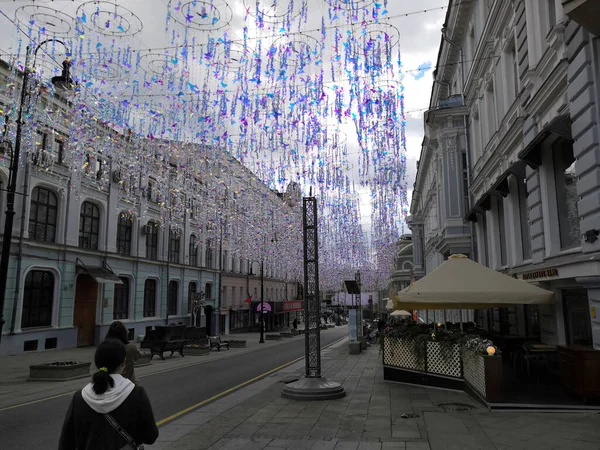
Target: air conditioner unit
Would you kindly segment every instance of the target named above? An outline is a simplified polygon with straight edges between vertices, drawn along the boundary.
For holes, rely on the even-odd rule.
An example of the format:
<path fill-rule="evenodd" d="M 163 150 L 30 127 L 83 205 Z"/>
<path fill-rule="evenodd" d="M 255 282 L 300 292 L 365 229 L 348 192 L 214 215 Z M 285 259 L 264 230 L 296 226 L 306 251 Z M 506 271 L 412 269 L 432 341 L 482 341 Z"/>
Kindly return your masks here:
<path fill-rule="evenodd" d="M 151 234 L 152 232 L 152 225 L 146 224 L 148 225 L 142 225 L 142 234 Z"/>

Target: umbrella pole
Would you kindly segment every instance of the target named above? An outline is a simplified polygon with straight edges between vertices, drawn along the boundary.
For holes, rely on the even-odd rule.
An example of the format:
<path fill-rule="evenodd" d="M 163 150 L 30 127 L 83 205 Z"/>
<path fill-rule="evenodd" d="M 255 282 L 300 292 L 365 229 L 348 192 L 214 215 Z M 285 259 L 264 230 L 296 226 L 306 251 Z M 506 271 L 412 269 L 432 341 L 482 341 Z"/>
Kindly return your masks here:
<path fill-rule="evenodd" d="M 444 328 L 446 331 L 447 329 L 447 319 L 446 314 L 447 310 L 445 308 L 443 311 Z"/>
<path fill-rule="evenodd" d="M 464 331 L 463 326 L 463 312 L 462 308 L 460 309 L 459 310 L 460 326 L 461 331 Z"/>

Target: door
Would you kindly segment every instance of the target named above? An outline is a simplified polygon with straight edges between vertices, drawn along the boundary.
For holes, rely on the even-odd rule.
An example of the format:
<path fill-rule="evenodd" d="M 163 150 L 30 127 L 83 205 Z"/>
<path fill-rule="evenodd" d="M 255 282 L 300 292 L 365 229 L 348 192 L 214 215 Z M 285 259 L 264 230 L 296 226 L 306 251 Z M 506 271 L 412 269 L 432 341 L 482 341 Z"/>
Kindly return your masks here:
<path fill-rule="evenodd" d="M 589 310 L 588 298 L 586 289 L 564 289 L 562 293 L 563 306 L 565 315 L 565 332 L 568 345 L 574 345 L 593 346 L 591 326 L 591 320 Z"/>
<path fill-rule="evenodd" d="M 98 290 L 98 284 L 90 275 L 82 274 L 77 277 L 74 309 L 73 324 L 78 330 L 78 340 L 77 345 L 80 346 L 94 345 L 95 331 L 96 305 Z"/>

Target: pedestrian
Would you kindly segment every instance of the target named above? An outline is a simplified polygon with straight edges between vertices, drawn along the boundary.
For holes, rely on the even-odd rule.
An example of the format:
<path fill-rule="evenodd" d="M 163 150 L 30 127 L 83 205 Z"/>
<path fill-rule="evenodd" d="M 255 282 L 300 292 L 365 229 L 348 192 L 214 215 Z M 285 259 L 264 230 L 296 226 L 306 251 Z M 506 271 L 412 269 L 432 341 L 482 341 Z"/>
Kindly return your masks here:
<path fill-rule="evenodd" d="M 137 380 L 135 376 L 134 365 L 135 361 L 141 356 L 141 354 L 135 343 L 130 343 L 128 339 L 128 330 L 122 322 L 118 321 L 114 321 L 110 326 L 105 338 L 106 339 L 116 339 L 120 341 L 125 345 L 126 351 L 126 355 L 125 366 L 122 375 L 136 384 L 138 384 Z"/>
<path fill-rule="evenodd" d="M 159 433 L 149 399 L 143 387 L 136 385 L 121 375 L 125 363 L 126 355 L 125 345 L 117 339 L 110 339 L 102 342 L 96 349 L 94 361 L 99 370 L 92 376 L 92 381 L 74 395 L 67 411 L 59 442 L 59 450 L 116 450 L 127 448 L 138 449 L 140 445 L 155 443 Z"/>

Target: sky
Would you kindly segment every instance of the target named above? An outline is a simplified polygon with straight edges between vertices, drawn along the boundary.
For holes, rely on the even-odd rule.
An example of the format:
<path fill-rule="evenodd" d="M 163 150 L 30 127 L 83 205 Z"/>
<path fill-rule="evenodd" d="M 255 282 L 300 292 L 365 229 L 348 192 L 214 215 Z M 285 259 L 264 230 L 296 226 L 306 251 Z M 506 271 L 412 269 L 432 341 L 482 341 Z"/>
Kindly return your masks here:
<path fill-rule="evenodd" d="M 246 159 L 239 158 L 262 178 L 279 190 L 297 174 L 308 184 L 317 182 L 323 166 L 330 179 L 338 162 L 332 154 L 323 154 L 314 143 L 321 139 L 319 129 L 332 129 L 347 151 L 340 166 L 347 172 L 333 181 L 341 198 L 349 181 L 358 194 L 360 208 L 358 220 L 367 236 L 379 222 L 391 230 L 409 232 L 400 219 L 398 180 L 388 171 L 402 168 L 401 155 L 385 149 L 389 144 L 388 130 L 397 140 L 400 120 L 394 119 L 395 127 L 389 127 L 390 109 L 381 116 L 368 112 L 362 100 L 352 105 L 352 97 L 374 98 L 381 103 L 388 88 L 396 94 L 398 81 L 402 81 L 406 122 L 406 170 L 407 198 L 410 202 L 423 134 L 423 112 L 427 110 L 447 0 L 306 0 L 306 10 L 302 0 L 266 0 L 259 3 L 265 16 L 256 15 L 257 2 L 253 0 L 125 0 L 115 3 L 108 1 L 35 0 L 0 0 L 0 52 L 13 62 L 23 64 L 25 46 L 34 38 L 34 45 L 51 36 L 61 38 L 71 50 L 74 62 L 73 72 L 80 82 L 79 100 L 85 101 L 115 124 L 129 126 L 142 135 L 185 140 L 204 139 L 235 144 L 251 135 L 242 124 L 253 120 L 251 145 L 245 144 Z M 378 48 L 370 53 L 386 60 L 388 65 L 364 59 L 362 68 L 350 74 L 344 47 L 352 35 L 360 56 L 367 35 Z M 56 63 L 66 56 L 59 45 L 50 42 L 36 56 L 37 73 L 56 73 Z M 251 86 L 265 100 L 265 112 L 255 102 L 249 118 L 240 113 L 239 86 Z M 377 124 L 372 142 L 359 141 L 357 116 L 369 122 L 361 129 Z M 304 84 L 310 92 L 295 106 L 285 96 L 291 86 L 301 94 Z M 285 123 L 306 114 L 297 126 L 278 122 L 278 99 L 287 99 L 281 109 Z M 202 92 L 210 91 L 208 114 L 201 111 Z M 373 203 L 391 212 L 375 217 L 371 212 Z M 392 198 L 384 193 L 386 183 L 396 186 Z M 333 107 L 344 112 L 344 119 L 334 120 Z M 259 53 L 262 77 L 253 74 Z M 338 108 L 335 96 L 342 90 L 345 97 Z M 214 112 L 227 111 L 237 104 L 237 112 L 220 115 Z M 350 80 L 354 73 L 362 73 L 360 82 Z M 328 115 L 319 110 L 326 104 L 332 108 Z M 294 137 L 295 128 L 302 128 L 302 137 Z M 348 5 L 357 5 L 361 8 L 348 13 Z M 314 99 L 327 91 L 327 101 Z M 336 47 L 336 31 L 340 32 L 340 45 Z M 311 60 L 305 71 L 303 57 Z M 385 33 L 387 44 L 382 44 L 381 33 Z M 359 95 L 351 87 L 365 89 Z M 375 76 L 371 67 L 381 67 Z M 311 121 L 321 122 L 311 129 Z M 308 135 L 312 143 L 304 147 Z M 398 50 L 402 65 L 397 65 Z M 393 234 L 381 234 L 394 240 Z M 102 15 L 94 14 L 101 7 Z M 272 139 L 284 136 L 281 142 Z"/>

